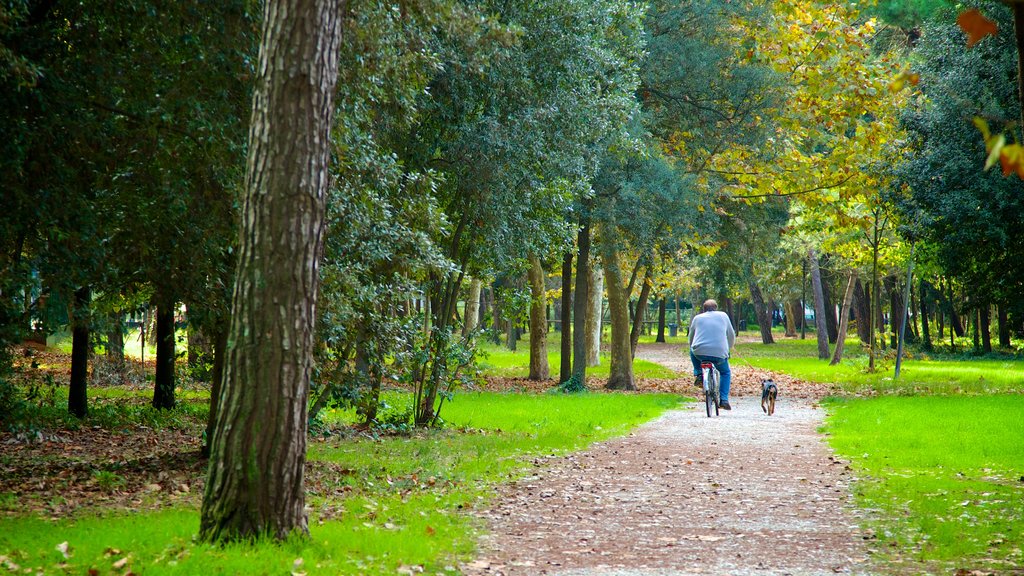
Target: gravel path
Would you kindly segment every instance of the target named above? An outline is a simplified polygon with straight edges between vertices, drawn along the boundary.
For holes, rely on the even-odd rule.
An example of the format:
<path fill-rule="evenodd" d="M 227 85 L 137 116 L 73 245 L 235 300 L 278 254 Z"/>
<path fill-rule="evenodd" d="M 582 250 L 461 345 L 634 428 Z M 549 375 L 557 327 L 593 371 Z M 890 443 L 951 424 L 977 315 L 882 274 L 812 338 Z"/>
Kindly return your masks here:
<path fill-rule="evenodd" d="M 481 514 L 491 533 L 482 541 L 480 558 L 462 567 L 467 575 L 636 576 L 707 574 L 868 574 L 867 556 L 852 508 L 847 503 L 849 468 L 834 458 L 818 431 L 825 415 L 812 398 L 798 398 L 783 387 L 774 417 L 761 412 L 758 398 L 738 392 L 731 401 L 733 410 L 711 420 L 705 416 L 702 403 L 673 411 L 623 437 L 595 444 L 587 452 L 536 460 L 534 474 L 511 485 L 494 508 Z M 681 355 L 663 346 L 650 356 Z"/>

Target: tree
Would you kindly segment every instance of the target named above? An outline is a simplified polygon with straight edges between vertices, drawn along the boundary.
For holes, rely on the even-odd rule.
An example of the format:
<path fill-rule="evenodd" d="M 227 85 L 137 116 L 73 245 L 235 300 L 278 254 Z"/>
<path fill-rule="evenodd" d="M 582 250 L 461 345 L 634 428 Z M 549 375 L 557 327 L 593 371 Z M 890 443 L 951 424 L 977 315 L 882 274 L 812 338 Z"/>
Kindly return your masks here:
<path fill-rule="evenodd" d="M 328 176 L 329 147 L 340 34 L 338 3 L 331 0 L 291 0 L 266 3 L 250 133 L 239 259 L 232 302 L 232 316 L 227 363 L 202 510 L 201 538 L 210 541 L 249 539 L 266 534 L 279 539 L 308 530 L 304 504 L 303 469 L 305 458 L 308 383 L 311 375 L 314 326 Z"/>

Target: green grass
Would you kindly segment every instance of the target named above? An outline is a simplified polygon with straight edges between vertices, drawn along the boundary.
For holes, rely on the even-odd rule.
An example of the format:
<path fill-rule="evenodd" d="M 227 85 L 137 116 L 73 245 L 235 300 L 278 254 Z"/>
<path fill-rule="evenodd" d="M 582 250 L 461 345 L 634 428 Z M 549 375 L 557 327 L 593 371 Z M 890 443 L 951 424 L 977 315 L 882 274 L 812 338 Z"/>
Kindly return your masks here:
<path fill-rule="evenodd" d="M 479 347 L 482 353 L 479 360 L 479 366 L 484 375 L 511 378 L 526 378 L 529 373 L 529 341 L 520 341 L 515 352 L 510 351 L 505 346 L 483 341 Z M 652 362 L 636 359 L 633 364 L 635 377 L 665 379 L 676 379 L 679 375 L 674 371 Z M 548 361 L 552 372 L 556 377 L 561 358 L 559 343 L 556 337 L 548 336 Z M 605 378 L 609 377 L 610 360 L 607 354 L 601 354 L 601 364 L 587 369 L 588 377 Z"/>
<path fill-rule="evenodd" d="M 427 574 L 454 574 L 457 562 L 472 553 L 479 525 L 466 511 L 484 506 L 493 497 L 495 485 L 528 473 L 533 458 L 582 448 L 592 442 L 621 433 L 679 403 L 678 397 L 670 395 L 505 395 L 490 393 L 464 393 L 446 405 L 443 414 L 449 424 L 448 429 L 419 432 L 410 437 L 335 437 L 310 444 L 309 455 L 313 471 L 307 480 L 307 502 L 312 509 L 310 538 L 281 544 L 261 543 L 255 546 L 213 547 L 192 542 L 198 528 L 198 512 L 189 508 L 130 514 L 114 512 L 107 516 L 55 521 L 26 517 L 0 518 L 0 554 L 23 567 L 46 572 L 86 573 L 91 567 L 108 574 L 112 563 L 129 553 L 131 570 L 138 574 L 287 574 L 291 570 L 316 574 L 394 574 L 401 566 L 422 566 Z M 66 561 L 54 546 L 68 541 L 74 554 Z M 122 555 L 105 555 L 110 548 L 120 550 Z M 302 558 L 302 568 L 293 569 L 295 559 Z M 407 399 L 391 397 L 397 403 Z"/>
<path fill-rule="evenodd" d="M 950 573 L 954 567 L 1000 569 L 1020 566 L 1024 561 L 1021 550 L 1024 539 L 1024 417 L 1024 396 L 1005 395 L 985 397 L 886 397 L 829 401 L 829 441 L 838 453 L 851 460 L 861 478 L 854 486 L 859 505 L 871 511 L 880 553 L 896 561 L 935 565 L 931 570 Z"/>
<path fill-rule="evenodd" d="M 828 360 L 818 360 L 816 340 L 811 333 L 806 340 L 783 338 L 777 335 L 776 344 L 746 343 L 738 344 L 733 355 L 733 365 L 748 365 L 784 373 L 809 381 L 837 384 L 845 391 L 855 393 L 870 391 L 881 393 L 914 394 L 987 394 L 1011 392 L 1024 392 L 1024 359 L 1012 356 L 971 358 L 962 356 L 928 355 L 909 350 L 902 363 L 900 381 L 893 381 L 895 356 L 891 350 L 876 357 L 876 372 L 869 372 L 868 355 L 857 338 L 846 339 L 844 358 L 839 366 L 829 366 Z"/>

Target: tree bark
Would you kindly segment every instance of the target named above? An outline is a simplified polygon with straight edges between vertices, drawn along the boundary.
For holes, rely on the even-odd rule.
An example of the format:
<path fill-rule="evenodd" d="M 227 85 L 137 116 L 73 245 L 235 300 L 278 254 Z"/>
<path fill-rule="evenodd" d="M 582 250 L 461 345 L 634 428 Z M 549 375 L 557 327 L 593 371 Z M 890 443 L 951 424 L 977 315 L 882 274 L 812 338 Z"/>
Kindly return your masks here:
<path fill-rule="evenodd" d="M 636 306 L 633 324 L 630 334 L 630 346 L 631 358 L 635 358 L 635 353 L 638 343 L 641 331 L 644 325 L 648 301 L 653 282 L 652 278 L 653 272 L 653 267 L 648 266 L 645 273 L 642 288 Z"/>
<path fill-rule="evenodd" d="M 214 346 L 211 379 L 210 408 L 207 421 L 205 442 L 201 450 L 203 457 L 209 457 L 212 449 L 213 439 L 216 429 L 217 415 L 220 402 L 221 392 L 223 388 L 222 383 L 224 375 L 224 368 L 228 334 L 226 325 L 219 329 L 214 335 Z"/>
<path fill-rule="evenodd" d="M 772 332 L 772 318 L 766 307 L 762 293 L 757 283 L 753 280 L 749 280 L 748 285 L 756 315 L 763 344 L 775 344 Z"/>
<path fill-rule="evenodd" d="M 173 303 L 162 302 L 157 305 L 156 320 L 156 332 L 157 336 L 156 351 L 156 369 L 154 383 L 153 407 L 159 409 L 169 409 L 175 407 L 175 324 L 174 320 L 175 308 Z"/>
<path fill-rule="evenodd" d="M 786 322 L 785 337 L 794 338 L 797 336 L 796 328 L 797 328 L 796 320 L 797 308 L 793 301 L 785 301 L 783 305 L 784 307 L 786 318 Z"/>
<path fill-rule="evenodd" d="M 581 384 L 585 385 L 586 381 L 587 355 L 586 338 L 586 319 L 590 302 L 589 296 L 590 264 L 590 223 L 584 221 L 578 233 L 578 253 L 576 271 L 573 312 L 573 374 Z"/>
<path fill-rule="evenodd" d="M 998 330 L 999 346 L 1002 348 L 1007 349 L 1011 346 L 1010 337 L 1010 327 L 1008 319 L 1007 306 L 1004 304 L 999 304 L 997 307 L 998 322 L 999 326 Z"/>
<path fill-rule="evenodd" d="M 629 295 L 625 286 L 618 252 L 610 232 L 602 229 L 602 256 L 611 321 L 610 362 L 610 375 L 605 387 L 609 389 L 628 390 L 635 390 L 630 341 L 630 326 L 628 306 Z"/>
<path fill-rule="evenodd" d="M 107 332 L 107 338 L 105 354 L 108 361 L 119 369 L 123 368 L 125 360 L 124 355 L 124 337 L 122 316 L 120 312 L 114 312 L 109 316 L 110 326 Z"/>
<path fill-rule="evenodd" d="M 566 382 L 571 378 L 572 366 L 572 327 L 571 322 L 572 300 L 572 269 L 573 254 L 570 250 L 564 256 L 562 266 L 561 318 L 560 319 L 561 333 L 560 348 L 561 352 L 559 382 Z"/>
<path fill-rule="evenodd" d="M 599 262 L 596 258 L 591 264 L 591 280 L 589 285 L 590 289 L 588 294 L 589 302 L 589 307 L 586 320 L 586 332 L 587 366 L 596 366 L 600 364 L 600 350 L 603 316 L 603 296 L 604 272 Z"/>
<path fill-rule="evenodd" d="M 482 286 L 482 281 L 473 277 L 470 283 L 470 288 L 468 297 L 466 302 L 463 335 L 465 336 L 476 330 L 479 321 L 480 311 L 480 302 Z"/>
<path fill-rule="evenodd" d="M 871 339 L 870 304 L 862 283 L 859 278 L 856 278 L 854 283 L 853 302 L 856 325 L 858 336 L 863 344 L 870 345 Z"/>
<path fill-rule="evenodd" d="M 540 259 L 534 255 L 529 256 L 530 263 L 529 278 L 531 290 L 530 327 L 530 351 L 529 380 L 547 380 L 550 376 L 547 351 L 547 328 L 545 286 L 545 274 Z"/>
<path fill-rule="evenodd" d="M 91 291 L 89 287 L 82 287 L 74 292 L 74 303 L 71 321 L 73 335 L 70 382 L 68 400 L 68 412 L 79 418 L 84 418 L 88 412 L 87 389 L 88 362 L 90 350 L 90 321 Z"/>
<path fill-rule="evenodd" d="M 325 203 L 329 180 L 330 138 L 340 39 L 339 2 L 335 0 L 282 0 L 265 3 L 250 130 L 237 266 L 232 301 L 228 357 L 201 514 L 200 539 L 207 541 L 251 540 L 264 534 L 281 540 L 294 532 L 308 534 L 303 481 L 306 446 L 308 384 L 312 375 L 315 311 L 325 223 Z"/>
<path fill-rule="evenodd" d="M 993 352 L 991 338 L 991 314 L 990 310 L 991 306 L 987 303 L 983 303 L 980 308 L 979 318 L 980 322 L 982 341 L 982 349 L 984 353 L 989 353 Z"/>
<path fill-rule="evenodd" d="M 663 296 L 659 302 L 658 322 L 656 342 L 662 343 L 666 343 L 665 333 L 667 306 L 666 300 Z"/>
<path fill-rule="evenodd" d="M 826 324 L 824 305 L 824 298 L 817 255 L 814 249 L 809 249 L 808 255 L 815 309 L 816 334 L 818 347 L 818 359 L 827 359 L 830 357 L 829 346 L 829 341 Z"/>
<path fill-rule="evenodd" d="M 830 343 L 835 344 L 838 338 L 838 320 L 836 314 L 836 308 L 832 298 L 833 286 L 832 275 L 829 268 L 827 267 L 821 271 L 821 276 L 826 325 Z M 826 254 L 822 259 L 827 263 L 830 260 Z"/>
<path fill-rule="evenodd" d="M 929 304 L 931 297 L 930 292 L 930 288 L 925 280 L 922 277 L 919 281 L 919 299 L 921 323 L 921 332 L 923 341 L 922 346 L 925 351 L 931 351 L 933 348 L 930 331 L 929 320 Z"/>
<path fill-rule="evenodd" d="M 837 334 L 836 347 L 830 365 L 837 365 L 842 361 L 845 345 L 845 341 L 849 324 L 850 309 L 852 305 L 854 287 L 856 279 L 856 272 L 851 270 L 849 276 L 845 290 L 840 315 L 840 323 Z"/>

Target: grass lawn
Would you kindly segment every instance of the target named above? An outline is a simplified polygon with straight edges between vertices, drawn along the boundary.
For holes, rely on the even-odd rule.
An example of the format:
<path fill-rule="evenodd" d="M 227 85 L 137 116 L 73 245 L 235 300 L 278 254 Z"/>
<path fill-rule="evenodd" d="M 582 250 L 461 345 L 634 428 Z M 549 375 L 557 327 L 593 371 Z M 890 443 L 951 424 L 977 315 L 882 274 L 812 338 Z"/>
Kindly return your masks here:
<path fill-rule="evenodd" d="M 893 381 L 895 356 L 892 350 L 876 359 L 876 372 L 868 372 L 868 355 L 856 337 L 846 339 L 844 358 L 839 366 L 829 366 L 828 360 L 817 360 L 817 344 L 812 332 L 805 340 L 786 338 L 776 333 L 776 344 L 746 343 L 737 344 L 732 361 L 734 365 L 748 364 L 757 367 L 785 373 L 805 380 L 837 384 L 847 392 L 873 391 L 879 393 L 918 394 L 954 394 L 981 395 L 1010 392 L 1024 392 L 1024 359 L 1008 355 L 976 358 L 957 356 L 928 355 L 910 351 L 902 362 L 900 381 Z"/>
<path fill-rule="evenodd" d="M 511 378 L 526 378 L 529 373 L 529 340 L 520 340 L 515 353 L 503 346 L 484 341 L 480 345 L 481 355 L 478 363 L 484 375 Z M 633 366 L 635 377 L 642 378 L 672 379 L 678 378 L 679 374 L 658 364 L 640 359 L 636 359 Z M 561 359 L 560 348 L 557 333 L 548 337 L 548 362 L 552 372 L 556 378 Z M 606 379 L 609 375 L 610 360 L 608 354 L 602 354 L 600 365 L 587 368 L 587 376 Z M 652 342 L 654 337 L 646 337 Z"/>
<path fill-rule="evenodd" d="M 680 403 L 677 395 L 508 395 L 489 393 L 460 393 L 443 409 L 449 428 L 395 437 L 331 437 L 310 444 L 306 502 L 311 507 L 310 538 L 281 544 L 263 543 L 256 546 L 213 547 L 193 542 L 198 526 L 198 511 L 189 505 L 150 513 L 112 510 L 104 514 L 57 520 L 22 516 L 0 517 L 0 564 L 35 571 L 83 574 L 94 568 L 101 574 L 110 573 L 115 562 L 127 557 L 130 570 L 137 574 L 282 574 L 307 572 L 313 574 L 394 574 L 398 573 L 455 574 L 457 562 L 471 554 L 479 526 L 465 511 L 486 505 L 496 485 L 529 472 L 531 458 L 583 448 L 591 442 L 616 435 Z M 68 559 L 56 547 L 64 541 L 70 546 Z"/>
<path fill-rule="evenodd" d="M 1012 395 L 984 396 L 883 397 L 870 399 L 837 399 L 827 403 L 831 414 L 827 426 L 830 444 L 841 455 L 850 459 L 861 478 L 854 486 L 858 503 L 870 511 L 879 554 L 894 561 L 929 565 L 928 573 L 949 572 L 958 568 L 1006 569 L 1024 564 L 1024 446 L 1024 397 Z"/>

